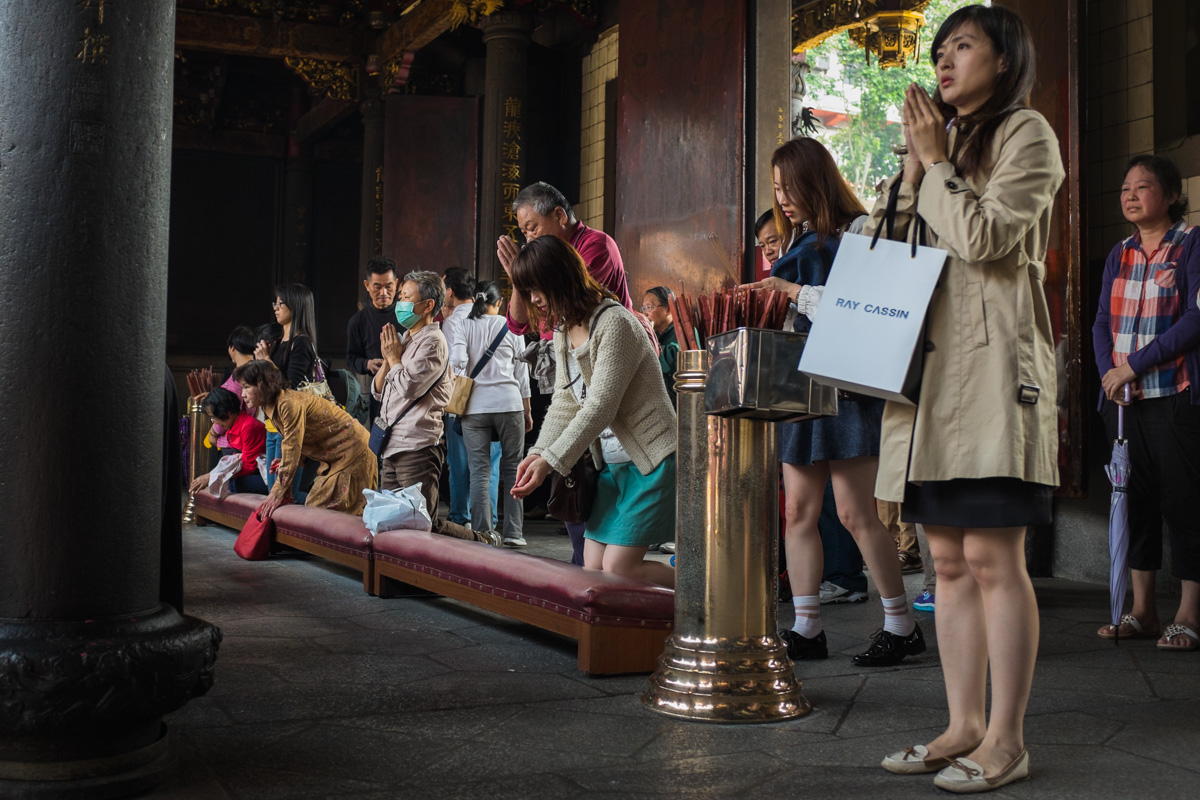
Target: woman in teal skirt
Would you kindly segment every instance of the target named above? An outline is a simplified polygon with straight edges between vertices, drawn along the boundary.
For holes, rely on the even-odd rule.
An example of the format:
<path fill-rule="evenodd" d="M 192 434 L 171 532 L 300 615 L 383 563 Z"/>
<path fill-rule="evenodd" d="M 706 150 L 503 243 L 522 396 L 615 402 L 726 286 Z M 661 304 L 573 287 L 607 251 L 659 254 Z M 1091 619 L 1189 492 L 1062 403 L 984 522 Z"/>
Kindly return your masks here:
<path fill-rule="evenodd" d="M 531 240 L 514 259 L 510 275 L 535 324 L 546 318 L 555 328 L 553 344 L 557 368 L 555 391 L 537 442 L 519 466 L 512 494 L 519 499 L 529 494 L 555 470 L 565 476 L 587 451 L 600 471 L 595 500 L 585 531 L 584 568 L 596 569 L 673 587 L 675 570 L 662 562 L 644 560 L 649 545 L 674 539 L 676 420 L 663 380 L 658 358 L 645 328 L 614 296 L 591 278 L 581 257 L 570 245 L 555 237 L 545 236 Z"/>

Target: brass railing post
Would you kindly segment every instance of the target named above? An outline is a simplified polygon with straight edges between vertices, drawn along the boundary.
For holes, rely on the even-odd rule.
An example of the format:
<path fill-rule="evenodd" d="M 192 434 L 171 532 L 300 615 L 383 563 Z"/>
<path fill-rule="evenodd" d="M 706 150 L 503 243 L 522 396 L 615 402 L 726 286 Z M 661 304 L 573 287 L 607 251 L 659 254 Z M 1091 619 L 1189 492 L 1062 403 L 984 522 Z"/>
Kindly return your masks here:
<path fill-rule="evenodd" d="M 211 427 L 209 420 L 202 405 L 206 395 L 188 398 L 189 427 L 189 448 L 186 480 L 189 486 L 196 477 L 205 471 L 208 456 L 203 442 Z M 186 525 L 195 522 L 195 508 L 194 495 L 189 491 L 182 520 Z"/>
<path fill-rule="evenodd" d="M 801 716 L 811 711 L 777 630 L 778 604 L 778 468 L 775 425 L 761 420 L 715 417 L 705 413 L 705 390 L 710 355 L 704 350 L 681 351 L 675 380 L 678 399 L 677 494 L 677 558 L 675 624 L 642 702 L 650 709 L 675 717 L 712 722 L 772 722 Z"/>

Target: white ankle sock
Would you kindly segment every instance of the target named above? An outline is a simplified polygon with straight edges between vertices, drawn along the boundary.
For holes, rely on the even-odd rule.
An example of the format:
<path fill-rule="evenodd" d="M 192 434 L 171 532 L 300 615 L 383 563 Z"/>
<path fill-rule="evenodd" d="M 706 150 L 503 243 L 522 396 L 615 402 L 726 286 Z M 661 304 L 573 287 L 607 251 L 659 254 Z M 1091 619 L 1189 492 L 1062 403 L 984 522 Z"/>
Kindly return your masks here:
<path fill-rule="evenodd" d="M 792 630 L 807 638 L 812 638 L 818 635 L 823 629 L 820 615 L 819 594 L 809 596 L 793 596 L 793 602 L 795 610 L 795 621 Z"/>
<path fill-rule="evenodd" d="M 909 608 L 906 593 L 897 597 L 889 598 L 882 598 L 885 615 L 883 629 L 893 634 L 906 637 L 912 633 L 915 627 L 915 621 Z"/>

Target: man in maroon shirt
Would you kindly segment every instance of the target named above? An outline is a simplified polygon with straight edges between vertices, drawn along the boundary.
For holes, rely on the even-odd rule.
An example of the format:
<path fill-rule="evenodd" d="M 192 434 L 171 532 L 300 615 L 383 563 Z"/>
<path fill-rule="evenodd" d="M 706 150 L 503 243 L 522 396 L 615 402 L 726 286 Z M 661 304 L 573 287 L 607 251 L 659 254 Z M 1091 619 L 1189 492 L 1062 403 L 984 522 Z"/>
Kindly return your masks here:
<path fill-rule="evenodd" d="M 513 211 L 527 242 L 546 235 L 557 236 L 578 251 L 592 278 L 611 291 L 626 308 L 633 310 L 624 267 L 617 245 L 606 233 L 589 227 L 578 220 L 565 196 L 554 187 L 544 182 L 538 182 L 521 189 L 513 203 Z M 509 302 L 507 316 L 509 329 L 520 336 L 530 332 L 525 305 L 517 293 L 513 292 Z M 553 360 L 548 347 L 540 352 L 534 372 L 540 386 L 553 387 Z M 497 242 L 497 255 L 505 271 L 511 277 L 511 265 L 521 246 L 508 236 L 501 236 Z M 564 523 L 574 548 L 572 563 L 582 566 L 585 523 Z M 547 326 L 539 333 L 543 340 L 552 339 L 553 331 Z M 544 411 L 540 406 L 537 410 L 537 425 L 539 429 Z"/>
<path fill-rule="evenodd" d="M 545 235 L 556 236 L 574 247 L 580 254 L 592 278 L 615 294 L 618 300 L 633 311 L 621 255 L 614 240 L 602 231 L 591 228 L 578 220 L 565 196 L 554 187 L 544 182 L 538 182 L 521 189 L 513 203 L 513 209 L 520 229 L 528 242 Z M 528 320 L 525 306 L 518 295 L 514 292 L 508 306 L 509 329 L 518 334 L 529 333 Z M 520 246 L 508 236 L 501 236 L 497 242 L 497 255 L 506 273 L 510 273 L 512 261 L 520 250 Z M 541 331 L 542 339 L 551 339 L 552 331 L 548 329 Z"/>

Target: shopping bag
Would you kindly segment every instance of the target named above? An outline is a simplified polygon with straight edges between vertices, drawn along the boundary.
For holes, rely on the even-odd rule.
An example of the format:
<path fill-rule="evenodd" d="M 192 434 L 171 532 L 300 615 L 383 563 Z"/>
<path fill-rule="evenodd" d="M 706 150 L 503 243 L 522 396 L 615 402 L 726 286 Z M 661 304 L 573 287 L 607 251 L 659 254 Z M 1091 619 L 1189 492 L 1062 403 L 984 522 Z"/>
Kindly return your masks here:
<path fill-rule="evenodd" d="M 363 494 L 367 501 L 363 516 L 363 523 L 373 535 L 390 530 L 408 530 L 429 531 L 432 527 L 432 520 L 421 492 L 422 483 L 400 489 L 376 491 L 364 488 Z"/>
<path fill-rule="evenodd" d="M 246 560 L 261 560 L 265 559 L 269 551 L 275 528 L 273 518 L 260 519 L 256 511 L 249 516 L 234 545 L 234 550 L 237 555 Z"/>
<path fill-rule="evenodd" d="M 799 364 L 799 370 L 821 384 L 915 406 L 919 393 L 924 350 L 924 324 L 929 302 L 947 257 L 945 250 L 847 233 L 842 238 Z"/>
<path fill-rule="evenodd" d="M 259 474 L 262 479 L 264 484 L 270 485 L 269 476 L 269 465 L 265 454 L 257 457 L 256 462 L 256 466 Z"/>
<path fill-rule="evenodd" d="M 219 498 L 227 496 L 230 492 L 230 484 L 233 478 L 240 471 L 242 463 L 240 454 L 230 454 L 222 457 L 215 468 L 209 474 L 208 491 Z"/>

